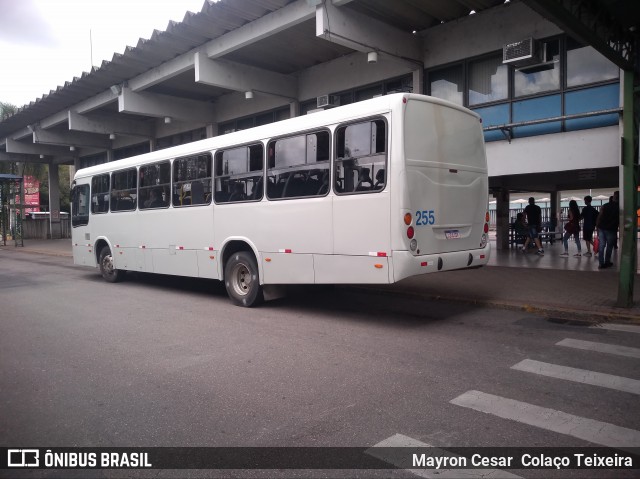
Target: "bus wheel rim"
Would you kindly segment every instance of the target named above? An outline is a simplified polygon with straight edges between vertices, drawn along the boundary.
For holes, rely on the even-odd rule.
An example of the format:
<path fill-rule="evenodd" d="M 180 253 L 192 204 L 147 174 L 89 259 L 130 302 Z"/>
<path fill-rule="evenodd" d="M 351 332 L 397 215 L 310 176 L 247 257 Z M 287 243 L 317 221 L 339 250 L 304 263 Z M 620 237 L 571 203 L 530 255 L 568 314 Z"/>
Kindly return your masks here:
<path fill-rule="evenodd" d="M 114 271 L 113 261 L 113 257 L 109 254 L 105 255 L 102 262 L 103 270 L 108 276 L 113 275 Z"/>
<path fill-rule="evenodd" d="M 250 270 L 248 266 L 243 263 L 238 263 L 234 268 L 232 274 L 232 285 L 234 290 L 238 295 L 242 296 L 246 296 L 250 292 L 252 285 L 252 275 Z"/>

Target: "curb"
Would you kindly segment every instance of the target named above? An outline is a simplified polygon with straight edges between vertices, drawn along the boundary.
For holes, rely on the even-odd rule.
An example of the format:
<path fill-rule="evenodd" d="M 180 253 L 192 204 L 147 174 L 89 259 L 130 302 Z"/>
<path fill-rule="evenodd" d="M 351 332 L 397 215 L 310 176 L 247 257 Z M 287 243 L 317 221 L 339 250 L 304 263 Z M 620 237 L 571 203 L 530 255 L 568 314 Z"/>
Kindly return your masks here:
<path fill-rule="evenodd" d="M 74 254 L 67 252 L 59 252 L 48 250 L 44 250 L 26 249 L 23 247 L 16 247 L 12 246 L 10 250 L 8 246 L 0 246 L 0 251 L 13 251 L 21 253 L 36 254 L 51 256 L 60 257 L 68 257 L 72 258 Z"/>
<path fill-rule="evenodd" d="M 368 292 L 374 294 L 382 294 L 415 299 L 455 302 L 485 306 L 492 308 L 526 312 L 569 321 L 577 317 L 581 320 L 595 324 L 615 321 L 619 321 L 636 324 L 640 324 L 640 317 L 637 312 L 610 310 L 588 310 L 577 308 L 558 307 L 550 304 L 533 306 L 519 301 L 497 300 L 431 294 L 412 291 L 397 291 L 367 286 L 346 286 L 362 292 Z"/>
<path fill-rule="evenodd" d="M 608 309 L 600 307 L 596 309 L 585 309 L 577 307 L 561 307 L 551 304 L 533 306 L 522 301 L 498 300 L 435 294 L 431 294 L 427 292 L 411 291 L 402 291 L 370 285 L 340 285 L 347 289 L 351 289 L 372 294 L 390 295 L 420 300 L 442 301 L 455 302 L 478 305 L 492 308 L 532 313 L 560 320 L 570 321 L 577 319 L 595 324 L 615 321 L 640 324 L 640 314 L 635 311 L 627 311 L 620 309 Z M 11 246 L 0 246 L 0 251 L 12 251 L 56 257 L 73 257 L 72 252 L 34 249 Z"/>

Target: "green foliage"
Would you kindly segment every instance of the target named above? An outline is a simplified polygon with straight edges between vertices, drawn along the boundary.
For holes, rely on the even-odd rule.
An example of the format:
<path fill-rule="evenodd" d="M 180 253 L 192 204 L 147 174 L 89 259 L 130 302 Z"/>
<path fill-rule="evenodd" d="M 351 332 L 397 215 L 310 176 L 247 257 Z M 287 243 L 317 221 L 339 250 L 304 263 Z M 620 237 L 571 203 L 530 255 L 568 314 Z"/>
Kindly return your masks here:
<path fill-rule="evenodd" d="M 39 180 L 40 184 L 40 203 L 43 208 L 49 212 L 49 194 L 48 165 L 41 163 L 0 162 L 0 173 L 9 173 L 24 176 L 33 176 Z M 60 210 L 70 212 L 70 187 L 69 166 L 65 165 L 60 165 L 59 171 Z M 0 121 L 3 121 L 16 113 L 18 109 L 15 105 L 4 102 L 0 102 Z"/>
<path fill-rule="evenodd" d="M 0 102 L 0 121 L 4 121 L 5 120 L 14 114 L 15 114 L 18 108 L 14 105 L 9 103 L 4 102 Z"/>

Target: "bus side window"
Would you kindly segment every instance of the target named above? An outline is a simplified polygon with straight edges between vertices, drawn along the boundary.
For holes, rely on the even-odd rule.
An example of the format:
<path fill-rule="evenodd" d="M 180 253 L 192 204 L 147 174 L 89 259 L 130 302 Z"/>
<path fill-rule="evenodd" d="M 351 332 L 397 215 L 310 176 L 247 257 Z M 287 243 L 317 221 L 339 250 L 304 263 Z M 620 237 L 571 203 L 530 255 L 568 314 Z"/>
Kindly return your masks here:
<path fill-rule="evenodd" d="M 138 209 L 165 208 L 169 206 L 168 195 L 170 184 L 170 174 L 171 168 L 168 160 L 163 162 L 139 167 L 139 174 Z"/>
<path fill-rule="evenodd" d="M 340 126 L 336 131 L 336 159 L 334 163 L 334 189 L 337 194 L 347 194 L 373 192 L 383 190 L 385 183 L 385 173 L 387 158 L 386 145 L 387 141 L 386 122 L 381 119 L 379 120 L 367 121 Z M 376 183 L 371 179 L 376 177 Z"/>
<path fill-rule="evenodd" d="M 328 193 L 328 188 L 322 189 L 323 182 L 328 183 L 330 148 L 330 135 L 326 130 L 307 134 L 293 136 L 272 141 L 269 144 L 269 161 L 267 194 L 269 199 L 294 198 L 321 196 Z"/>
<path fill-rule="evenodd" d="M 263 193 L 263 179 L 264 149 L 263 144 L 257 144 L 217 151 L 215 157 L 215 203 L 255 201 L 262 199 Z"/>
<path fill-rule="evenodd" d="M 136 209 L 137 187 L 137 171 L 135 167 L 130 169 L 123 170 L 112 173 L 111 184 L 111 200 L 110 205 L 111 211 L 130 211 Z"/>
<path fill-rule="evenodd" d="M 211 155 L 207 153 L 200 154 L 176 159 L 173 163 L 172 201 L 174 206 L 178 207 L 183 206 L 193 206 L 209 204 L 211 199 L 212 183 L 212 164 Z"/>
<path fill-rule="evenodd" d="M 105 213 L 109 211 L 109 204 L 108 197 L 109 199 L 110 179 L 108 174 L 104 174 L 93 177 L 91 181 L 91 212 L 94 214 L 101 213 Z"/>

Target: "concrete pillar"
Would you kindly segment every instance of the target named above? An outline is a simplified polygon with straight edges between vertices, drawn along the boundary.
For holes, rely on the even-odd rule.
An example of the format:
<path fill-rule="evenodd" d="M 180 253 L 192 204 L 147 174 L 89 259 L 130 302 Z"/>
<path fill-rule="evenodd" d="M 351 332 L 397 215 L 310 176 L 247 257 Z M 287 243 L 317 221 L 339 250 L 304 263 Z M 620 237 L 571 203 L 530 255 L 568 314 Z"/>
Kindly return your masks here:
<path fill-rule="evenodd" d="M 560 223 L 561 211 L 561 191 L 556 191 L 551 193 L 550 198 L 551 200 L 550 205 L 550 218 L 549 220 L 553 226 L 555 231 L 563 232 L 562 227 Z"/>
<path fill-rule="evenodd" d="M 210 138 L 218 136 L 219 132 L 218 127 L 218 123 L 214 123 L 212 124 L 207 124 L 206 127 L 206 138 Z"/>
<path fill-rule="evenodd" d="M 59 180 L 59 170 L 58 165 L 50 164 L 48 169 L 49 191 L 50 224 L 50 232 L 51 239 L 61 239 L 62 233 L 60 215 L 60 203 Z"/>
<path fill-rule="evenodd" d="M 424 93 L 424 69 L 421 68 L 412 72 L 413 76 L 413 93 L 420 94 Z"/>
<path fill-rule="evenodd" d="M 294 118 L 300 116 L 300 104 L 298 101 L 294 101 L 289 104 L 290 108 L 290 118 Z"/>
<path fill-rule="evenodd" d="M 497 201 L 496 204 L 496 249 L 500 250 L 509 248 L 509 232 L 511 220 L 509 206 L 510 208 L 510 199 L 509 190 L 501 187 L 494 195 Z"/>

